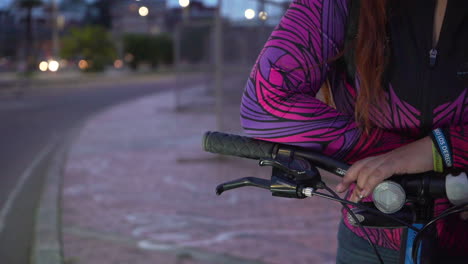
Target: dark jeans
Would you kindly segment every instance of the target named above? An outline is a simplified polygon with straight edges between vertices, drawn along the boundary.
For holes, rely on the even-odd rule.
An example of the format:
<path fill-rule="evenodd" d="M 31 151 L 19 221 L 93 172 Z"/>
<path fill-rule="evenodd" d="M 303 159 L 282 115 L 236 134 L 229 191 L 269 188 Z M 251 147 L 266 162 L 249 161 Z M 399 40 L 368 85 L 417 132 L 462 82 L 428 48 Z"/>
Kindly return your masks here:
<path fill-rule="evenodd" d="M 366 240 L 360 237 L 355 234 L 345 226 L 343 222 L 341 222 L 339 227 L 338 236 L 338 248 L 336 260 L 336 264 L 357 264 L 355 263 L 364 264 L 379 264 L 379 261 L 372 248 Z M 385 264 L 397 264 L 399 257 L 399 251 L 389 249 L 377 246 L 376 246 L 378 251 L 382 258 Z"/>
<path fill-rule="evenodd" d="M 358 236 L 346 227 L 342 221 L 339 226 L 338 235 L 338 247 L 336 261 L 337 264 L 353 264 L 357 263 L 362 264 L 379 264 L 379 261 L 372 248 L 366 240 Z M 383 260 L 384 264 L 397 264 L 399 260 L 399 251 L 393 250 L 377 246 L 376 247 Z M 447 264 L 464 264 L 468 263 L 468 257 L 465 256 L 461 257 L 457 257 L 435 254 L 434 259 L 434 263 Z"/>

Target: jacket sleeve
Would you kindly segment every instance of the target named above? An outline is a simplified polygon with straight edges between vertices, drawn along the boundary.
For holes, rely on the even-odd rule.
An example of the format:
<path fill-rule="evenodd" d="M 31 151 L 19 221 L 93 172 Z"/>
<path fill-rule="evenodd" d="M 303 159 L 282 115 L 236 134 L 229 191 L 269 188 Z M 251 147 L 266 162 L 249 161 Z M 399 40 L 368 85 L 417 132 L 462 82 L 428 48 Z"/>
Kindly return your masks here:
<path fill-rule="evenodd" d="M 344 114 L 315 98 L 316 94 L 324 82 L 331 67 L 329 61 L 343 49 L 348 11 L 348 0 L 294 0 L 279 24 L 273 32 L 260 54 L 251 73 L 243 95 L 241 107 L 241 122 L 245 132 L 250 136 L 265 140 L 306 147 L 345 161 L 352 162 L 365 157 L 383 153 L 412 141 L 400 135 L 379 129 L 372 129 L 367 135 L 361 132 L 354 120 L 354 115 Z"/>

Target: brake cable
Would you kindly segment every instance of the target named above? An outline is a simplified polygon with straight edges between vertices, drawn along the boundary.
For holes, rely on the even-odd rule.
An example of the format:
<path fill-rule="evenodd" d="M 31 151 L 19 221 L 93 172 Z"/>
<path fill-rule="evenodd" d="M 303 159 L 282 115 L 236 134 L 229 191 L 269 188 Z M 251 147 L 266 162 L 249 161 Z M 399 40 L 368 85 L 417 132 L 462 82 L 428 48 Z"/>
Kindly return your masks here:
<path fill-rule="evenodd" d="M 468 206 L 468 203 L 460 205 L 456 206 L 455 206 L 446 210 L 440 215 L 436 217 L 429 222 L 419 231 L 415 237 L 413 244 L 412 255 L 413 262 L 417 257 L 417 253 L 421 242 L 422 236 L 423 233 L 428 230 L 430 226 L 434 224 L 438 221 L 444 218 L 453 214 L 462 212 L 467 211 L 468 211 L 468 208 L 465 207 Z"/>
<path fill-rule="evenodd" d="M 379 260 L 380 264 L 384 264 L 383 260 L 375 245 L 372 242 L 368 233 L 362 225 L 352 210 L 348 207 L 347 203 L 343 202 L 339 202 L 342 204 L 343 208 L 345 208 L 354 220 L 358 225 L 361 231 L 365 234 L 366 238 L 366 239 L 373 249 L 375 254 Z M 330 189 L 324 182 L 322 187 L 330 193 L 336 198 L 340 200 L 343 200 L 331 189 Z"/>
<path fill-rule="evenodd" d="M 391 219 L 419 233 L 420 229 L 409 224 L 398 218 L 388 214 L 386 214 L 378 210 L 369 207 L 362 204 L 352 202 L 341 198 L 342 197 L 336 196 L 331 196 L 320 192 L 314 191 L 312 195 L 324 198 L 338 202 L 343 203 L 364 209 L 369 212 Z"/>

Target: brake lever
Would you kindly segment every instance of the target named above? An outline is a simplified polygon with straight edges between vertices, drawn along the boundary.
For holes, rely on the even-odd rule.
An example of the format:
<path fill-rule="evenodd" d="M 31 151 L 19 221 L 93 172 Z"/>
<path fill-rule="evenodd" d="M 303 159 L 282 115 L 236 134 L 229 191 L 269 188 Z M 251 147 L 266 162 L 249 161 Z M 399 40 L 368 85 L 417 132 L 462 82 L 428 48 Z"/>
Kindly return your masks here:
<path fill-rule="evenodd" d="M 250 177 L 247 177 L 235 180 L 221 184 L 216 187 L 216 195 L 220 195 L 225 191 L 238 188 L 247 186 L 251 186 L 265 189 L 270 190 L 270 186 L 271 184 L 270 180 L 260 179 L 262 178 Z"/>
<path fill-rule="evenodd" d="M 292 169 L 278 160 L 262 159 L 259 163 L 260 166 L 271 166 L 273 169 L 271 180 L 267 180 L 254 177 L 247 177 L 238 179 L 218 185 L 216 188 L 216 194 L 219 195 L 226 191 L 247 186 L 251 186 L 270 190 L 273 196 L 289 198 L 297 198 L 301 199 L 306 197 L 301 191 L 305 187 L 322 188 L 322 183 L 320 174 L 316 168 L 312 167 L 309 169 L 302 170 Z"/>
<path fill-rule="evenodd" d="M 218 185 L 216 189 L 216 194 L 219 195 L 226 191 L 238 188 L 247 186 L 251 186 L 270 190 L 273 196 L 288 198 L 306 198 L 298 190 L 298 186 L 296 182 L 290 179 L 276 176 L 272 176 L 271 181 L 259 178 L 251 177 L 247 177 L 235 180 Z"/>

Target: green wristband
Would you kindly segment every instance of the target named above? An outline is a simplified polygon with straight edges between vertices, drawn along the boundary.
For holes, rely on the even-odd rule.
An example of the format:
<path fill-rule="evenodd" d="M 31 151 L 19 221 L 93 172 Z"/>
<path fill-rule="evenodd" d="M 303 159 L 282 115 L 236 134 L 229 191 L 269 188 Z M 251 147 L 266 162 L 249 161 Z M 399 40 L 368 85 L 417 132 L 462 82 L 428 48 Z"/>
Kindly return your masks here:
<path fill-rule="evenodd" d="M 434 167 L 434 171 L 437 172 L 442 173 L 444 169 L 443 162 L 442 158 L 438 151 L 436 146 L 432 142 L 433 161 Z"/>

